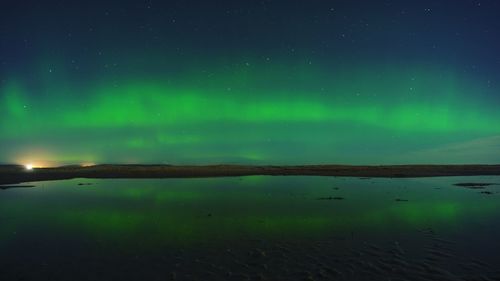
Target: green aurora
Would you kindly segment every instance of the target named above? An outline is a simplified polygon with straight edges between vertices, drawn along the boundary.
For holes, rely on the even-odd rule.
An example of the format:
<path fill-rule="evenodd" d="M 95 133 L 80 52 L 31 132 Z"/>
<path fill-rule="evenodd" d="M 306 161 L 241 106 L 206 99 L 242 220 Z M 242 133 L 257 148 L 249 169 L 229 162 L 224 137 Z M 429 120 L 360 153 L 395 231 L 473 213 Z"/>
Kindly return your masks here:
<path fill-rule="evenodd" d="M 83 86 L 75 80 L 65 78 L 64 72 L 55 67 L 48 73 L 38 73 L 46 80 L 35 87 L 29 87 L 26 82 L 17 77 L 8 78 L 0 90 L 0 133 L 2 144 L 0 152 L 5 162 L 37 161 L 41 163 L 64 164 L 87 162 L 166 163 L 189 163 L 202 164 L 223 162 L 288 164 L 313 163 L 491 163 L 499 160 L 490 149 L 498 149 L 500 113 L 480 97 L 481 93 L 489 94 L 493 90 L 481 82 L 441 67 L 425 65 L 409 67 L 383 65 L 335 67 L 255 60 L 238 64 L 230 68 L 209 64 L 212 70 L 208 72 L 203 67 L 194 65 L 190 68 L 168 76 L 140 75 L 127 76 L 123 73 L 113 72 L 103 79 L 91 81 Z M 456 153 L 453 148 L 470 142 L 471 146 Z M 478 141 L 482 151 L 473 146 Z"/>

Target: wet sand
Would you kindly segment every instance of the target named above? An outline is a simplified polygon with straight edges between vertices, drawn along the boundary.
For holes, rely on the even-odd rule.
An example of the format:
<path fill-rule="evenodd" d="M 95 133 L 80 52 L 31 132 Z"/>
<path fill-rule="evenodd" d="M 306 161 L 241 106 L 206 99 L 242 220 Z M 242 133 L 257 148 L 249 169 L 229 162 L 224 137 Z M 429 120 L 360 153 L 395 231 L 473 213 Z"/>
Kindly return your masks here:
<path fill-rule="evenodd" d="M 328 240 L 310 241 L 287 241 L 245 240 L 236 244 L 228 243 L 223 247 L 206 242 L 189 249 L 172 249 L 159 256 L 143 256 L 140 251 L 127 252 L 121 251 L 93 254 L 65 261 L 49 260 L 45 261 L 51 265 L 58 264 L 57 270 L 46 269 L 38 262 L 30 259 L 17 263 L 17 267 L 21 264 L 30 270 L 12 270 L 12 265 L 8 271 L 0 272 L 1 280 L 38 280 L 42 277 L 50 276 L 52 280 L 225 280 L 295 280 L 299 281 L 332 280 L 404 280 L 424 281 L 447 280 L 500 280 L 500 271 L 496 266 L 477 259 L 459 254 L 455 250 L 456 242 L 442 238 L 431 229 L 415 230 L 424 244 L 417 252 L 407 243 L 395 241 L 378 244 L 365 242 L 355 237 L 336 237 Z"/>
<path fill-rule="evenodd" d="M 403 165 L 369 166 L 329 165 L 274 166 L 215 165 L 203 166 L 144 165 L 100 165 L 84 167 L 76 166 L 67 166 L 51 168 L 36 168 L 32 170 L 26 170 L 23 166 L 9 165 L 2 165 L 0 169 L 0 184 L 15 184 L 27 182 L 71 179 L 76 178 L 181 178 L 242 176 L 261 175 L 284 176 L 338 176 L 367 178 L 372 177 L 395 178 L 422 177 L 500 175 L 500 165 Z"/>
<path fill-rule="evenodd" d="M 0 249 L 0 280 L 261 280 L 409 280 L 422 281 L 445 280 L 500 280 L 499 255 L 495 248 L 498 235 L 498 195 L 477 195 L 476 185 L 495 192 L 500 188 L 497 177 L 407 180 L 403 179 L 377 179 L 302 177 L 266 177 L 255 182 L 250 178 L 227 178 L 200 180 L 80 180 L 40 183 L 38 190 L 9 190 L 0 194 Z"/>

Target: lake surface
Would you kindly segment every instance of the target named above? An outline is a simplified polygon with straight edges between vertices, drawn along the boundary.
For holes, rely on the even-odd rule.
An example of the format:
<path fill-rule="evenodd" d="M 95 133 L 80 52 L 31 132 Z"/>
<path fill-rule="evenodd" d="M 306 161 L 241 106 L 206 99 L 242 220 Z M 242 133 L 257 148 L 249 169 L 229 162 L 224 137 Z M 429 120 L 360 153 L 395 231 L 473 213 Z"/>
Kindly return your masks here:
<path fill-rule="evenodd" d="M 37 187 L 0 190 L 0 280 L 390 280 L 500 280 L 500 186 L 494 185 L 479 190 L 452 185 L 461 182 L 500 183 L 500 177 L 467 177 L 396 179 L 367 179 L 332 177 L 256 177 L 192 179 L 76 180 L 32 183 Z"/>

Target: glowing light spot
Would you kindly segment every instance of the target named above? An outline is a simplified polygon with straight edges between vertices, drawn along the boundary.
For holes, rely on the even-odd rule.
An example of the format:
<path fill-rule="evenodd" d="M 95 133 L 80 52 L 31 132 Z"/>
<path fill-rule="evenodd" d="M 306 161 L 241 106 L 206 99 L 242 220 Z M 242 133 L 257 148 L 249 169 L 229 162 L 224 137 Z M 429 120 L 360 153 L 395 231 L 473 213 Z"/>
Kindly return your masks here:
<path fill-rule="evenodd" d="M 25 164 L 25 169 L 28 170 L 33 170 L 33 165 L 31 164 L 27 164 L 26 166 Z"/>

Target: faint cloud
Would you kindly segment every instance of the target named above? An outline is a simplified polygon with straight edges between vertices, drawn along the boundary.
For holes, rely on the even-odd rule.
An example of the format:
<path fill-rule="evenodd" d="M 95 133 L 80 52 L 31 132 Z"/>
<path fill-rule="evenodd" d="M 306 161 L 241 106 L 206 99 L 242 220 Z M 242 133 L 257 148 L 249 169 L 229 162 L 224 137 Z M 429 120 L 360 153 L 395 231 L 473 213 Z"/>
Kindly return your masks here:
<path fill-rule="evenodd" d="M 463 142 L 451 143 L 431 149 L 422 150 L 413 152 L 408 155 L 410 158 L 422 163 L 454 163 L 459 164 L 472 163 L 470 164 L 478 163 L 487 164 L 500 163 L 500 136 L 493 136 L 489 137 L 475 139 Z"/>

